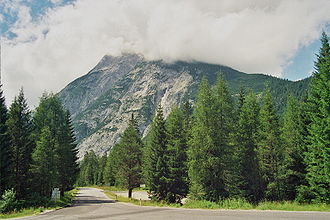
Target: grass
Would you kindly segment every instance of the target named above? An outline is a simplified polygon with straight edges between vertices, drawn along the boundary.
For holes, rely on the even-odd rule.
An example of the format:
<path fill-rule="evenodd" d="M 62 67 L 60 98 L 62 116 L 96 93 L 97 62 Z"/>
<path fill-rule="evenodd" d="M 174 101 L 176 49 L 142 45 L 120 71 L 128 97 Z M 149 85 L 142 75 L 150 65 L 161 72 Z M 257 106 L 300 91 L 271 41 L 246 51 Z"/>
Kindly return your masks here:
<path fill-rule="evenodd" d="M 49 206 L 45 207 L 35 207 L 25 208 L 21 210 L 9 213 L 4 214 L 0 214 L 0 219 L 6 219 L 20 217 L 29 216 L 39 214 L 47 210 L 49 210 L 58 209 L 66 206 L 71 204 L 75 196 L 78 191 L 77 189 L 73 189 L 73 190 L 66 192 L 65 193 L 63 197 L 58 201 Z"/>
<path fill-rule="evenodd" d="M 252 204 L 243 199 L 237 198 L 231 198 L 223 200 L 219 202 L 213 202 L 205 200 L 189 200 L 186 204 L 182 205 L 178 204 L 168 204 L 164 202 L 148 201 L 142 200 L 130 199 L 126 197 L 118 196 L 113 191 L 124 191 L 126 190 L 116 187 L 110 186 L 93 186 L 95 187 L 104 190 L 105 194 L 110 198 L 114 199 L 120 202 L 133 203 L 131 204 L 146 206 L 171 207 L 183 208 L 187 208 L 212 209 L 224 209 L 257 210 L 272 210 L 295 211 L 315 211 L 330 212 L 330 204 L 301 204 L 293 201 L 273 202 L 262 202 L 257 205 Z M 133 191 L 140 191 L 143 189 L 136 189 Z"/>

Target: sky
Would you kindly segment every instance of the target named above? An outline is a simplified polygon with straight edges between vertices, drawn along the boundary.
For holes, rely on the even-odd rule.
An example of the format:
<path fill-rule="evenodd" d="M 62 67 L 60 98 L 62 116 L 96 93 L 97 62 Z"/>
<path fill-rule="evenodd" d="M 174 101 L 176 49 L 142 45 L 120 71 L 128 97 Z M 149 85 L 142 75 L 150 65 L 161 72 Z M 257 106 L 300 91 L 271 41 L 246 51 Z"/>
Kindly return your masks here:
<path fill-rule="evenodd" d="M 140 53 L 148 59 L 162 59 L 168 62 L 179 60 L 188 61 L 198 61 L 229 66 L 247 73 L 262 73 L 297 81 L 312 75 L 314 62 L 320 46 L 319 38 L 323 30 L 330 34 L 330 0 L 324 0 L 175 0 L 0 0 L 0 31 L 2 50 L 2 83 L 8 105 L 22 86 L 29 103 L 32 108 L 38 104 L 39 98 L 44 91 L 56 93 L 76 78 L 85 74 L 96 65 L 105 54 L 118 55 L 125 52 Z"/>

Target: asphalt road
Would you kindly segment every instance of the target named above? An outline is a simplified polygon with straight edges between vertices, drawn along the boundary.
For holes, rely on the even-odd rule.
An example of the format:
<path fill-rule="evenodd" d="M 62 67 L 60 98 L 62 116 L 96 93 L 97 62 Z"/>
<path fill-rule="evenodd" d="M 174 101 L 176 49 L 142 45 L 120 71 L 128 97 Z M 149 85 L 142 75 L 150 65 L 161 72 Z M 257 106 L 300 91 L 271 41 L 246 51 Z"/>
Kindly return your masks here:
<path fill-rule="evenodd" d="M 107 198 L 105 194 L 101 190 L 92 188 L 81 188 L 73 206 L 55 211 L 35 216 L 20 218 L 16 218 L 22 220 L 75 220 L 80 219 L 95 220 L 116 219 L 120 220 L 129 219 L 139 220 L 144 219 L 150 220 L 167 219 L 173 220 L 177 219 L 182 220 L 209 219 L 232 220 L 253 220 L 257 219 L 274 220 L 282 219 L 309 220 L 330 220 L 330 213 L 320 212 L 297 212 L 275 211 L 262 211 L 218 210 L 183 209 L 177 208 L 149 207 L 142 207 L 129 204 L 116 202 Z"/>

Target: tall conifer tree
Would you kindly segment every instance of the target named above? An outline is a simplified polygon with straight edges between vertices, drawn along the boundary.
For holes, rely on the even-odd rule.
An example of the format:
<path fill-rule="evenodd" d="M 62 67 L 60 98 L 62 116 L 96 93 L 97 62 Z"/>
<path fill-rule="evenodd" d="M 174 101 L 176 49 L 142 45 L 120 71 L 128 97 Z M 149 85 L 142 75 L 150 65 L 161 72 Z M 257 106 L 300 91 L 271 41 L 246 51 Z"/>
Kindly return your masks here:
<path fill-rule="evenodd" d="M 30 179 L 29 170 L 31 161 L 31 157 L 35 144 L 33 138 L 32 139 L 33 126 L 31 113 L 29 109 L 22 89 L 21 89 L 18 96 L 14 100 L 10 107 L 9 114 L 9 118 L 7 122 L 8 126 L 9 133 L 11 138 L 11 156 L 13 164 L 12 171 L 12 179 L 17 198 L 21 199 L 26 197 Z"/>
<path fill-rule="evenodd" d="M 168 192 L 168 185 L 167 187 L 168 179 L 168 169 L 166 161 L 167 159 L 167 152 L 166 147 L 168 139 L 167 138 L 167 134 L 163 112 L 161 105 L 159 105 L 156 115 L 151 126 L 150 137 L 149 141 L 145 149 L 144 156 L 144 173 L 146 185 L 147 185 L 152 196 L 152 199 L 157 200 L 165 200 Z"/>
<path fill-rule="evenodd" d="M 5 99 L 3 95 L 2 88 L 1 90 L 2 85 L 0 83 L 0 194 L 1 196 L 4 191 L 4 190 L 10 187 L 10 180 L 11 172 L 10 168 L 12 167 L 12 161 L 10 157 L 10 137 L 8 133 L 8 129 L 7 125 L 8 115 L 7 108 L 5 103 Z"/>
<path fill-rule="evenodd" d="M 186 132 L 184 124 L 184 115 L 182 111 L 178 108 L 174 107 L 171 112 L 166 121 L 166 126 L 168 134 L 168 142 L 167 146 L 168 156 L 167 162 L 168 166 L 168 186 L 169 190 L 166 201 L 170 202 L 180 202 L 181 198 L 185 197 L 188 192 L 188 180 L 187 157 L 187 139 Z"/>
<path fill-rule="evenodd" d="M 297 190 L 300 185 L 305 184 L 305 178 L 306 168 L 304 164 L 304 159 L 305 145 L 303 133 L 303 126 L 301 108 L 298 102 L 291 94 L 288 98 L 287 106 L 283 116 L 283 124 L 281 137 L 283 142 L 284 159 L 283 164 L 282 175 L 284 175 L 280 178 L 284 180 L 284 195 L 286 200 L 294 200 L 297 194 Z"/>
<path fill-rule="evenodd" d="M 189 159 L 189 170 L 188 172 L 190 180 L 190 193 L 193 198 L 210 200 L 214 201 L 227 196 L 225 184 L 224 170 L 223 151 L 219 146 L 218 138 L 219 136 L 217 128 L 218 128 L 217 110 L 214 105 L 215 100 L 210 87 L 206 78 L 203 78 L 199 88 L 197 99 L 195 106 L 194 121 L 192 128 L 192 137 L 189 143 L 188 155 Z"/>
<path fill-rule="evenodd" d="M 241 195 L 251 202 L 256 202 L 261 199 L 260 184 L 260 179 L 258 162 L 257 153 L 257 140 L 259 124 L 259 110 L 260 108 L 255 95 L 251 92 L 244 98 L 241 104 L 240 112 L 238 121 L 237 126 L 236 142 L 238 153 L 238 162 L 240 179 L 239 184 L 240 188 L 242 191 Z"/>
<path fill-rule="evenodd" d="M 279 174 L 281 167 L 283 153 L 281 144 L 280 135 L 279 120 L 276 114 L 271 95 L 268 88 L 263 95 L 263 103 L 261 107 L 260 114 L 260 126 L 259 130 L 258 153 L 259 164 L 261 172 L 261 176 L 263 180 L 264 190 L 266 199 L 273 200 L 280 200 L 282 196 L 282 188 L 281 181 L 279 177 Z"/>
<path fill-rule="evenodd" d="M 119 145 L 120 147 L 118 151 L 118 164 L 117 177 L 119 181 L 120 185 L 121 185 L 128 189 L 128 197 L 131 198 L 132 196 L 132 190 L 140 185 L 142 176 L 142 168 L 141 164 L 142 154 L 142 150 L 143 146 L 136 121 L 132 113 L 132 116 L 125 131 L 124 131 L 123 135 L 120 140 Z"/>
<path fill-rule="evenodd" d="M 306 154 L 305 159 L 307 166 L 307 178 L 311 191 L 314 195 L 315 201 L 318 201 L 330 203 L 330 48 L 328 36 L 323 32 L 321 40 L 322 44 L 315 64 L 315 71 L 312 78 L 308 95 L 309 114 L 308 115 L 311 121 L 308 129 L 309 135 L 307 139 L 308 145 L 308 150 Z"/>

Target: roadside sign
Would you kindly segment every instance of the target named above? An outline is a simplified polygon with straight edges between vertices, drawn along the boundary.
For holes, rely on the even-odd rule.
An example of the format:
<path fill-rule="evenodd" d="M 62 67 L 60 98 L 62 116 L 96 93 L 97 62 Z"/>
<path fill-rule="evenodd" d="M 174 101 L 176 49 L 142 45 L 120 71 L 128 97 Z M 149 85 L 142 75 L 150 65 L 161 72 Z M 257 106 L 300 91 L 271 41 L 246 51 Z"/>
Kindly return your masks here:
<path fill-rule="evenodd" d="M 56 201 L 60 200 L 60 192 L 59 188 L 54 188 L 52 192 L 51 199 L 51 200 L 56 202 Z"/>

